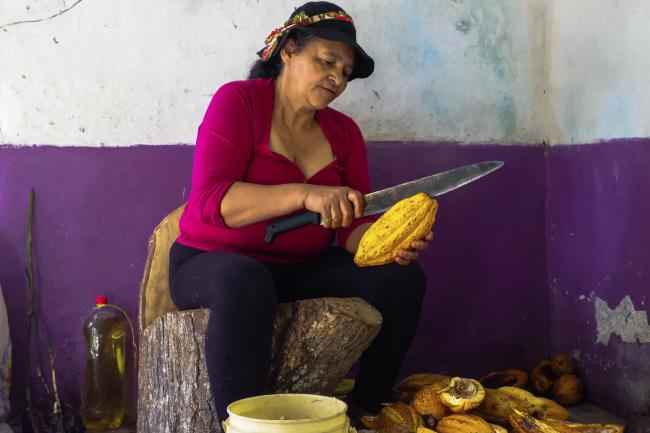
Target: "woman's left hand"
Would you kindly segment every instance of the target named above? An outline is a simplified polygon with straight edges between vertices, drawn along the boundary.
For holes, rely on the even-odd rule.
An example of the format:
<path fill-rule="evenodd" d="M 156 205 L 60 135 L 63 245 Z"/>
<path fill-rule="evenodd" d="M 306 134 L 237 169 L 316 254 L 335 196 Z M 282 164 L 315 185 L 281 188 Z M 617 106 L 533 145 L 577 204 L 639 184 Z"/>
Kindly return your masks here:
<path fill-rule="evenodd" d="M 407 249 L 409 250 L 401 249 L 399 250 L 398 255 L 394 260 L 399 264 L 405 266 L 414 261 L 418 258 L 420 252 L 426 250 L 428 247 L 428 243 L 433 239 L 433 235 L 432 231 L 429 231 L 424 239 L 412 241 L 411 248 Z"/>

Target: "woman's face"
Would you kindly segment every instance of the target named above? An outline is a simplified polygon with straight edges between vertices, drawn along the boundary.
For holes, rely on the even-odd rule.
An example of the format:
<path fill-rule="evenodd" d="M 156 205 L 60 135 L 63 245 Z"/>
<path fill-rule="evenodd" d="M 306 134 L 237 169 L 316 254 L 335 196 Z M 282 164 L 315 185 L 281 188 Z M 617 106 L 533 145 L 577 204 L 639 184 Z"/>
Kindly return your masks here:
<path fill-rule="evenodd" d="M 282 73 L 286 75 L 291 86 L 291 93 L 304 100 L 300 102 L 317 110 L 325 108 L 345 90 L 348 78 L 352 72 L 354 64 L 354 49 L 344 42 L 334 41 L 318 38 L 313 39 L 297 53 L 290 54 L 295 48 L 294 40 L 289 40 L 285 49 L 281 53 L 284 64 Z"/>

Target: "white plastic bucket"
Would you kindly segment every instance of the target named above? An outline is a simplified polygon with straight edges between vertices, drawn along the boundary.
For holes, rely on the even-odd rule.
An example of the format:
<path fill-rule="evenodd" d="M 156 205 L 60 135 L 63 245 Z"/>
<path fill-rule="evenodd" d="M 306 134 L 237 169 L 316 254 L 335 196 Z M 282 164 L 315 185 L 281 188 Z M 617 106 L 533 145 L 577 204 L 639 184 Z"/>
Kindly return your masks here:
<path fill-rule="evenodd" d="M 346 433 L 350 431 L 349 419 L 346 414 L 347 408 L 346 403 L 335 398 L 308 394 L 274 394 L 248 398 L 234 402 L 227 407 L 229 418 L 222 423 L 225 433 Z"/>

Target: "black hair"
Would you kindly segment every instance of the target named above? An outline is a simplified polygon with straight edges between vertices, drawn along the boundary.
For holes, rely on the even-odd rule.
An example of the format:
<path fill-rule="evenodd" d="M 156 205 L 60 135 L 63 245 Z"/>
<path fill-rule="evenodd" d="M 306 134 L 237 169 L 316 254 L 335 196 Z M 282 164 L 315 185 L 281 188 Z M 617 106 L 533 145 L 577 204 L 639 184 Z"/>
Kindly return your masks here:
<path fill-rule="evenodd" d="M 282 70 L 283 63 L 280 55 L 276 52 L 272 58 L 268 60 L 259 59 L 254 62 L 250 69 L 248 79 L 260 78 L 277 78 Z M 282 47 L 276 48 L 276 50 L 282 49 L 287 39 L 293 39 L 295 43 L 295 49 L 294 53 L 297 53 L 316 37 L 311 34 L 307 33 L 298 29 L 293 29 L 289 34 L 284 42 Z"/>

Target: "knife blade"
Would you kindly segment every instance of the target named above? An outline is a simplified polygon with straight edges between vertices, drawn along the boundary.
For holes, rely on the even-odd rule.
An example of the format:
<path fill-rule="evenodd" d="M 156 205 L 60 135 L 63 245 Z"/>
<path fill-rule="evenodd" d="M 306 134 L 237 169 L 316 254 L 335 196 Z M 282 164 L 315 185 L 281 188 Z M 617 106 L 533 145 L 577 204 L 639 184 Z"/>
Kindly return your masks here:
<path fill-rule="evenodd" d="M 478 179 L 500 168 L 504 165 L 503 161 L 485 161 L 460 167 L 401 184 L 364 195 L 364 208 L 362 216 L 380 213 L 385 211 L 401 200 L 421 192 L 425 192 L 431 196 L 436 197 L 461 187 Z M 267 224 L 265 242 L 272 243 L 276 235 L 309 224 L 321 224 L 321 215 L 316 212 L 308 211 L 279 219 Z"/>

